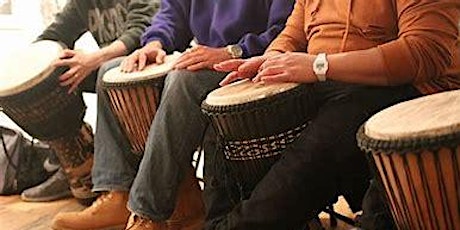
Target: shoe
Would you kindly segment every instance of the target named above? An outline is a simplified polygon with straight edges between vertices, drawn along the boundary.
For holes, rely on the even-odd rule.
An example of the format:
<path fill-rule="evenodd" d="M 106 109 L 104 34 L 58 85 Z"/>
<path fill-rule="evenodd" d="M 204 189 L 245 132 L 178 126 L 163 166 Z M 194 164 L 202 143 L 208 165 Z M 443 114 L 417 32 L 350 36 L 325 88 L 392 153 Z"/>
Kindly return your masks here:
<path fill-rule="evenodd" d="M 169 230 L 165 222 L 156 222 L 149 219 L 140 217 L 134 214 L 132 214 L 129 219 L 127 226 L 124 230 Z"/>
<path fill-rule="evenodd" d="M 21 194 L 21 200 L 29 202 L 41 202 L 52 201 L 70 197 L 72 197 L 72 194 L 70 190 L 68 181 L 66 177 L 62 168 L 61 168 L 44 182 L 34 187 L 24 190 Z"/>
<path fill-rule="evenodd" d="M 195 168 L 190 168 L 186 175 L 184 179 L 181 183 L 179 187 L 177 200 L 175 209 L 171 216 L 166 222 L 169 230 L 199 230 L 203 229 L 204 224 L 205 220 L 205 209 L 204 204 L 202 198 L 202 192 L 197 179 L 195 175 Z"/>
<path fill-rule="evenodd" d="M 129 219 L 127 226 L 124 230 L 202 230 L 204 225 L 204 219 L 198 219 L 198 218 L 186 220 L 171 222 L 170 220 L 159 222 L 155 221 L 132 214 Z"/>
<path fill-rule="evenodd" d="M 110 230 L 119 229 L 124 229 L 128 221 L 130 213 L 126 207 L 128 199 L 128 192 L 112 191 L 98 197 L 96 201 L 89 207 L 79 212 L 74 212 L 60 213 L 55 216 L 52 222 L 52 229 L 57 230 L 86 230 L 90 229 L 93 230 L 112 229 Z"/>
<path fill-rule="evenodd" d="M 202 200 L 202 192 L 198 183 L 198 180 L 195 175 L 195 171 L 192 167 L 186 175 L 179 187 L 175 209 L 169 219 L 164 221 L 155 221 L 142 217 L 132 214 L 125 230 L 203 230 L 205 219 L 205 211 L 204 204 Z"/>

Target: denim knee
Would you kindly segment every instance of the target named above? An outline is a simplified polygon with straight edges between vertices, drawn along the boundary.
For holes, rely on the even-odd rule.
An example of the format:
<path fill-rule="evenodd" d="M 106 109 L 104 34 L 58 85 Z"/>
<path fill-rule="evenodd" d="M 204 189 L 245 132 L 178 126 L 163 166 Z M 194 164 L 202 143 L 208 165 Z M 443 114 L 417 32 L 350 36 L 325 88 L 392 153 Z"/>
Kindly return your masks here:
<path fill-rule="evenodd" d="M 223 73 L 211 70 L 190 71 L 184 70 L 176 70 L 169 72 L 165 80 L 165 85 L 163 91 L 162 97 L 187 97 L 196 103 L 200 103 L 206 96 L 208 92 L 220 86 L 217 84 L 222 80 L 226 73 Z"/>

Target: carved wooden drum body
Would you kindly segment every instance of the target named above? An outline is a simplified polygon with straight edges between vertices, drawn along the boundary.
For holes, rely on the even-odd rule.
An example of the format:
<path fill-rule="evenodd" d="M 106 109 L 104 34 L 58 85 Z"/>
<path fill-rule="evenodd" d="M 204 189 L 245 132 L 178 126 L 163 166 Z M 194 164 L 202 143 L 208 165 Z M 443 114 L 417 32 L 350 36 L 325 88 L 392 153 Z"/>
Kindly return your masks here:
<path fill-rule="evenodd" d="M 110 70 L 104 74 L 101 85 L 103 89 L 107 94 L 111 103 L 112 108 L 129 142 L 134 153 L 143 153 L 150 127 L 152 121 L 158 108 L 166 74 L 171 70 L 175 61 L 180 55 L 180 53 L 176 53 L 167 56 L 164 63 L 159 65 L 155 64 L 148 65 L 144 70 L 130 73 L 121 72 L 120 66 Z"/>
<path fill-rule="evenodd" d="M 443 229 L 456 230 L 460 229 L 460 105 L 460 90 L 456 90 L 422 97 L 392 106 L 372 116 L 361 128 L 358 134 L 358 142 L 361 148 L 369 152 L 370 160 L 377 171 L 389 201 L 393 216 L 399 229 Z"/>

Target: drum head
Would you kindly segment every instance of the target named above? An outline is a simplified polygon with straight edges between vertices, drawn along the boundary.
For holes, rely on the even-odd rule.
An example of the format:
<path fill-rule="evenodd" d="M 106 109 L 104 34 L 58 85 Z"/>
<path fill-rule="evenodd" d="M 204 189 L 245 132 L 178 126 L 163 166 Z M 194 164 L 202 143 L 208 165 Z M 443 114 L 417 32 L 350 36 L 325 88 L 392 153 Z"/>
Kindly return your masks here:
<path fill-rule="evenodd" d="M 244 79 L 230 84 L 217 89 L 208 94 L 205 103 L 211 106 L 217 106 L 234 105 L 247 103 L 252 101 L 256 101 L 262 99 L 287 91 L 294 88 L 300 84 L 294 83 L 283 83 L 269 84 L 261 82 L 254 83 L 248 79 Z"/>
<path fill-rule="evenodd" d="M 57 42 L 46 40 L 33 43 L 26 47 L 11 54 L 11 57 L 7 58 L 4 63 L 0 63 L 0 96 L 7 96 L 22 92 L 36 85 L 53 72 L 55 68 L 51 66 L 52 62 L 58 59 L 63 47 Z"/>
<path fill-rule="evenodd" d="M 154 79 L 166 75 L 172 68 L 175 62 L 182 54 L 178 52 L 174 52 L 173 54 L 166 56 L 164 63 L 159 65 L 157 64 L 151 64 L 145 67 L 145 69 L 141 71 L 130 72 L 130 73 L 121 72 L 120 67 L 113 68 L 104 74 L 102 81 L 105 83 L 122 83 L 137 82 L 141 81 Z"/>
<path fill-rule="evenodd" d="M 364 131 L 365 135 L 373 139 L 386 141 L 410 139 L 421 139 L 442 136 L 460 132 L 460 90 L 454 90 L 422 97 L 412 100 L 400 103 L 381 111 L 370 118 L 364 125 Z"/>

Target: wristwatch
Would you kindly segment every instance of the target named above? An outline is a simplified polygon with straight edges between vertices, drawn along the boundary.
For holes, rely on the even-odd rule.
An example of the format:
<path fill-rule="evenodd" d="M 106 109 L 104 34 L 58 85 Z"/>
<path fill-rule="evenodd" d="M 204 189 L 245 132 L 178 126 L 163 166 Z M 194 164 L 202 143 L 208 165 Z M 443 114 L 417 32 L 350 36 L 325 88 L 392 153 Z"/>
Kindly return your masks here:
<path fill-rule="evenodd" d="M 318 81 L 323 82 L 321 81 L 326 81 L 326 75 L 328 68 L 328 63 L 327 58 L 325 53 L 319 53 L 316 57 L 313 63 L 313 70 L 317 77 Z"/>
<path fill-rule="evenodd" d="M 235 59 L 237 58 L 241 58 L 243 54 L 243 51 L 240 45 L 236 44 L 232 45 L 230 45 L 226 46 L 226 51 L 229 53 L 231 57 Z"/>

